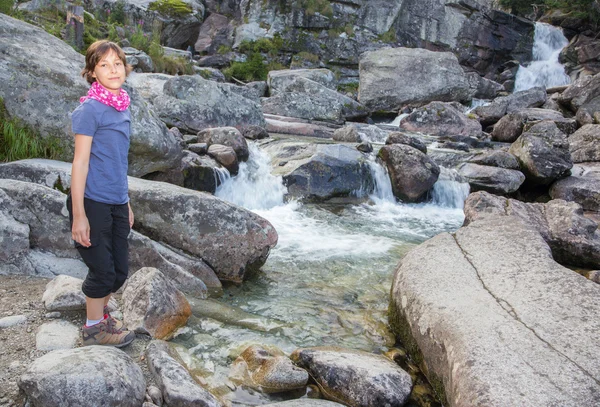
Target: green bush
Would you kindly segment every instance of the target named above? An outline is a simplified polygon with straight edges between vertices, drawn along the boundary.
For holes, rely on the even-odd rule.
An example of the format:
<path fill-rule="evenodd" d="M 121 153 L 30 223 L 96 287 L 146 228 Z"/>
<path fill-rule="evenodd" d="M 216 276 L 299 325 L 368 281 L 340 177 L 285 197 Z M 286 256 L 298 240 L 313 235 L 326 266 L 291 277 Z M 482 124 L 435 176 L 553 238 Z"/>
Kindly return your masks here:
<path fill-rule="evenodd" d="M 181 0 L 157 0 L 149 4 L 148 9 L 159 12 L 161 14 L 169 16 L 175 18 L 184 16 L 191 13 L 193 11 L 191 6 Z"/>
<path fill-rule="evenodd" d="M 560 10 L 574 17 L 581 18 L 597 24 L 600 22 L 600 12 L 596 0 L 543 0 L 539 1 L 523 0 L 499 0 L 499 4 L 503 7 L 509 10 L 512 14 L 521 15 L 525 15 L 531 13 L 535 7 L 547 10 Z"/>
<path fill-rule="evenodd" d="M 0 13 L 11 15 L 14 9 L 14 0 L 0 0 Z"/>
<path fill-rule="evenodd" d="M 271 55 L 276 55 L 284 46 L 284 40 L 279 36 L 277 35 L 272 38 L 261 38 L 256 41 L 243 41 L 239 47 L 239 51 L 243 53 L 267 53 Z"/>
<path fill-rule="evenodd" d="M 329 18 L 333 18 L 333 9 L 329 0 L 301 0 L 300 5 L 305 11 L 308 16 L 313 15 L 318 12 L 320 14 L 325 16 Z"/>
<path fill-rule="evenodd" d="M 379 39 L 384 42 L 389 43 L 397 42 L 397 38 L 396 33 L 393 28 L 390 28 L 386 33 L 379 35 Z"/>
<path fill-rule="evenodd" d="M 108 21 L 110 23 L 124 25 L 125 23 L 125 2 L 122 0 L 118 0 L 114 5 L 113 9 L 107 9 Z"/>
<path fill-rule="evenodd" d="M 230 67 L 223 70 L 223 72 L 228 78 L 232 78 L 247 82 L 259 80 L 266 80 L 268 72 L 267 66 L 264 64 L 263 57 L 258 53 L 252 53 L 246 62 L 233 62 Z"/>

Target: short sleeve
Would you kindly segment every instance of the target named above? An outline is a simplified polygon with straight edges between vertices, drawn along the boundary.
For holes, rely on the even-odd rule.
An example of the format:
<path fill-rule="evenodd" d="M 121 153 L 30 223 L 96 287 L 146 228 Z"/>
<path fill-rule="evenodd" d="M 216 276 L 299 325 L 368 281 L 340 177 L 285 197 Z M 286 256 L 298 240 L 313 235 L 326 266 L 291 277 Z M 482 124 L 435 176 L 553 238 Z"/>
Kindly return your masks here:
<path fill-rule="evenodd" d="M 92 104 L 83 102 L 73 112 L 71 116 L 72 126 L 72 132 L 75 134 L 80 134 L 90 136 L 94 136 L 98 128 L 98 113 Z"/>

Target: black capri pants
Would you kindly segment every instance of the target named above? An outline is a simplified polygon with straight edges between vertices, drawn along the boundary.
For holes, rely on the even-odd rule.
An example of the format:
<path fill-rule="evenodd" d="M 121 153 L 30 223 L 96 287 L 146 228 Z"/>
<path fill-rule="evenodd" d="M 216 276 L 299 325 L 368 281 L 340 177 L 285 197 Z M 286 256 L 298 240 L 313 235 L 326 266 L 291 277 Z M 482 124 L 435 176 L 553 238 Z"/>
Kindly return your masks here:
<path fill-rule="evenodd" d="M 90 238 L 91 246 L 86 248 L 75 241 L 75 246 L 89 270 L 82 287 L 83 293 L 90 298 L 103 298 L 112 293 L 116 292 L 124 283 L 128 276 L 128 237 L 130 230 L 128 204 L 115 205 L 107 204 L 84 198 L 84 209 L 90 225 Z M 67 199 L 67 206 L 71 228 L 73 223 L 72 202 L 70 194 Z"/>

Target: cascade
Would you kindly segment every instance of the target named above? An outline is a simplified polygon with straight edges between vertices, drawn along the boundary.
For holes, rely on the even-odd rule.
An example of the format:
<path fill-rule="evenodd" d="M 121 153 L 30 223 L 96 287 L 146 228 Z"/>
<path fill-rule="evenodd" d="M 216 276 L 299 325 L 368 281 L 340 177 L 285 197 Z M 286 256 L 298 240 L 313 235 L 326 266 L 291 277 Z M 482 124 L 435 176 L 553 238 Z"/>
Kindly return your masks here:
<path fill-rule="evenodd" d="M 432 203 L 438 206 L 450 208 L 463 208 L 465 200 L 469 194 L 470 188 L 468 183 L 463 182 L 458 174 L 455 170 L 450 170 L 440 166 L 441 172 L 437 182 L 434 185 L 432 193 Z"/>

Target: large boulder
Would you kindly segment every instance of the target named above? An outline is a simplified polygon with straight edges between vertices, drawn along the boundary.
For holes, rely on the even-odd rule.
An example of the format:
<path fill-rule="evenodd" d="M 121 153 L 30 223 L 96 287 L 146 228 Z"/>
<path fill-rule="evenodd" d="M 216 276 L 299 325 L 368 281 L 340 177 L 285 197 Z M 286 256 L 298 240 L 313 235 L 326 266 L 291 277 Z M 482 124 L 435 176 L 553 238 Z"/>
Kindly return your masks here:
<path fill-rule="evenodd" d="M 209 147 L 213 144 L 219 144 L 233 148 L 238 159 L 241 162 L 247 161 L 249 157 L 249 151 L 247 142 L 245 138 L 238 129 L 231 127 L 222 127 L 220 128 L 212 128 L 203 130 L 198 133 L 198 141 L 207 143 Z"/>
<path fill-rule="evenodd" d="M 407 145 L 411 147 L 415 148 L 427 155 L 427 147 L 425 143 L 421 139 L 414 135 L 410 135 L 402 132 L 391 132 L 385 142 L 386 145 L 395 144 L 400 144 Z"/>
<path fill-rule="evenodd" d="M 347 197 L 359 194 L 367 193 L 373 189 L 374 182 L 365 155 L 353 148 L 345 145 L 318 145 L 314 154 L 310 158 L 283 177 L 284 183 L 287 187 L 290 196 L 311 201 L 322 201 L 337 197 Z"/>
<path fill-rule="evenodd" d="M 586 103 L 579 108 L 576 113 L 576 120 L 579 125 L 582 126 L 586 124 L 600 124 L 600 96 L 599 96 Z"/>
<path fill-rule="evenodd" d="M 519 162 L 520 166 L 528 181 L 534 184 L 548 185 L 557 179 L 564 176 L 572 168 L 573 164 L 569 150 L 569 143 L 564 133 L 559 130 L 553 121 L 543 121 L 534 125 L 527 131 L 521 134 L 515 142 L 510 147 L 509 152 L 515 156 Z"/>
<path fill-rule="evenodd" d="M 386 165 L 390 176 L 393 192 L 396 197 L 404 201 L 413 202 L 421 200 L 433 186 L 439 177 L 440 171 L 439 166 L 432 161 L 428 156 L 415 148 L 401 144 L 393 144 L 382 147 L 377 155 Z"/>
<path fill-rule="evenodd" d="M 573 119 L 567 119 L 559 112 L 552 110 L 536 108 L 530 108 L 511 113 L 501 118 L 495 125 L 491 134 L 494 141 L 507 142 L 514 142 L 521 134 L 526 123 L 547 120 L 553 121 L 560 130 L 567 135 L 574 133 L 577 128 L 577 122 Z"/>
<path fill-rule="evenodd" d="M 476 138 L 480 138 L 482 130 L 481 125 L 476 119 L 469 118 L 459 107 L 452 103 L 432 102 L 420 108 L 415 109 L 411 114 L 401 120 L 400 124 L 400 128 L 405 130 L 419 132 L 435 136 L 455 136 L 457 135 Z"/>
<path fill-rule="evenodd" d="M 337 82 L 335 76 L 331 70 L 327 69 L 288 69 L 286 70 L 277 70 L 269 71 L 267 79 L 267 82 L 271 95 L 278 92 L 285 92 L 289 85 L 293 84 L 295 78 L 300 77 L 305 78 L 318 83 L 332 90 L 336 90 L 337 86 Z"/>
<path fill-rule="evenodd" d="M 558 99 L 558 102 L 570 108 L 573 112 L 577 112 L 578 109 L 587 103 L 600 96 L 600 75 L 597 74 L 593 76 L 582 76 L 572 84 L 564 91 L 561 94 Z"/>
<path fill-rule="evenodd" d="M 454 101 L 466 101 L 471 99 L 471 93 L 468 80 L 455 55 L 447 52 L 433 52 L 421 49 L 401 48 L 389 48 L 365 53 L 361 56 L 359 66 L 360 74 L 359 101 L 373 111 L 379 110 L 398 111 L 403 105 L 411 103 L 427 103 L 433 101 L 449 102 Z"/>
<path fill-rule="evenodd" d="M 35 360 L 22 375 L 18 384 L 27 396 L 32 405 L 49 407 L 90 405 L 91 400 L 98 400 L 101 396 L 101 405 L 113 407 L 138 407 L 143 403 L 146 389 L 146 384 L 142 370 L 128 355 L 119 349 L 101 346 L 87 346 L 87 347 L 51 352 Z"/>
<path fill-rule="evenodd" d="M 262 127 L 266 125 L 260 106 L 256 101 L 242 95 L 241 87 L 230 84 L 224 84 L 206 80 L 199 76 L 177 76 L 166 81 L 163 88 L 164 96 L 154 98 L 154 109 L 158 114 L 161 120 L 168 125 L 177 127 L 181 130 L 194 133 L 209 127 L 224 127 L 229 126 L 236 127 L 244 125 L 257 125 Z"/>
<path fill-rule="evenodd" d="M 447 405 L 496 407 L 557 405 L 574 407 L 594 404 L 600 395 L 600 345 L 595 339 L 595 334 L 600 328 L 598 299 L 600 286 L 555 262 L 546 243 L 535 229 L 510 216 L 492 216 L 488 215 L 453 234 L 443 233 L 422 244 L 408 253 L 397 266 L 391 291 L 390 322 L 397 335 L 424 367 L 430 381 L 441 395 L 445 394 Z"/>
<path fill-rule="evenodd" d="M 347 405 L 354 406 L 376 407 L 381 406 L 394 406 L 401 407 L 408 400 L 412 387 L 411 376 L 395 363 L 383 356 L 355 350 L 333 347 L 316 347 L 295 350 L 291 356 L 292 360 L 301 367 L 307 369 L 311 376 L 317 383 L 327 399 L 342 402 Z"/>
<path fill-rule="evenodd" d="M 519 164 L 515 156 L 505 151 L 499 150 L 488 152 L 477 155 L 469 160 L 471 163 L 515 170 L 519 170 L 520 168 Z"/>
<path fill-rule="evenodd" d="M 534 108 L 542 106 L 547 101 L 547 94 L 545 89 L 541 87 L 535 87 L 527 90 L 516 92 L 508 96 L 496 98 L 493 102 L 488 105 L 478 107 L 473 111 L 478 117 L 483 126 L 493 124 L 507 114 L 529 108 Z"/>
<path fill-rule="evenodd" d="M 592 124 L 586 124 L 570 136 L 568 140 L 569 144 L 569 148 L 573 162 L 578 163 L 590 161 L 600 161 L 600 125 Z"/>
<path fill-rule="evenodd" d="M 233 28 L 226 16 L 215 12 L 212 12 L 201 25 L 198 36 L 194 46 L 196 52 L 203 53 L 216 54 L 221 46 L 231 46 L 233 43 L 232 38 Z"/>
<path fill-rule="evenodd" d="M 8 116 L 17 118 L 39 133 L 41 137 L 55 137 L 60 140 L 62 151 L 59 158 L 66 160 L 71 160 L 74 146 L 69 115 L 79 104 L 79 98 L 87 93 L 88 87 L 87 82 L 79 75 L 84 63 L 84 57 L 67 44 L 42 30 L 19 20 L 0 14 L 0 40 L 4 63 L 0 67 L 0 96 L 3 100 Z M 160 171 L 175 165 L 181 153 L 181 148 L 177 142 L 167 131 L 166 127 L 140 97 L 130 87 L 124 87 L 132 93 L 132 103 L 130 109 L 132 118 L 129 160 L 129 174 L 139 176 L 156 171 Z"/>
<path fill-rule="evenodd" d="M 464 163 L 459 167 L 458 172 L 471 186 L 471 191 L 477 191 L 482 190 L 497 194 L 509 194 L 518 190 L 525 180 L 523 173 L 517 170 L 482 165 L 471 163 Z"/>
<path fill-rule="evenodd" d="M 466 225 L 487 214 L 497 214 L 517 217 L 537 230 L 548 244 L 556 261 L 566 264 L 583 267 L 600 268 L 600 233 L 596 222 L 583 216 L 583 209 L 579 204 L 558 199 L 553 200 L 545 204 L 537 203 L 525 203 L 517 200 L 500 197 L 484 192 L 477 192 L 470 195 L 465 202 L 464 208 Z"/>
<path fill-rule="evenodd" d="M 570 176 L 554 183 L 551 187 L 549 191 L 550 196 L 554 199 L 561 199 L 566 201 L 575 202 L 581 205 L 584 210 L 593 211 L 600 211 L 600 178 Z"/>

